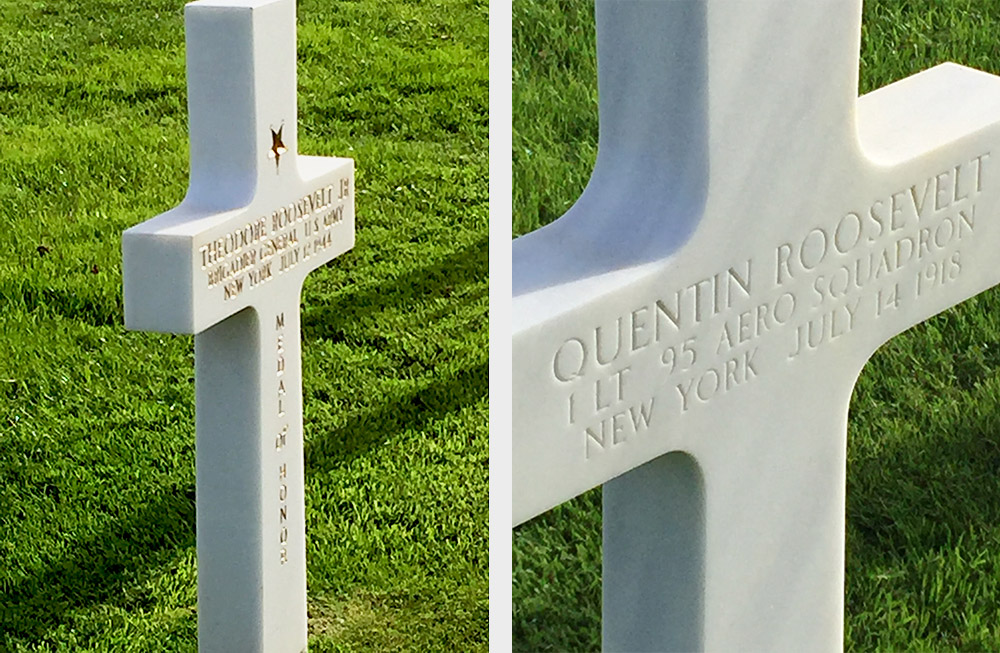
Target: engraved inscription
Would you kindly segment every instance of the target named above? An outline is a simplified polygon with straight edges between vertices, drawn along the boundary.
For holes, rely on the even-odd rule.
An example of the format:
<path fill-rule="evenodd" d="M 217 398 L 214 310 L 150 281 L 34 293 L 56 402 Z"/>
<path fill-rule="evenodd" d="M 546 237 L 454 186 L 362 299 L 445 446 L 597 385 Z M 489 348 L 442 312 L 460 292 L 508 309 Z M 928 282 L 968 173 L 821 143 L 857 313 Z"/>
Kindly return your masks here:
<path fill-rule="evenodd" d="M 980 234 L 984 223 L 977 221 L 977 200 L 983 191 L 991 152 L 985 152 L 911 184 L 870 200 L 867 206 L 841 212 L 836 219 L 809 224 L 796 238 L 777 243 L 770 255 L 751 257 L 675 289 L 668 289 L 640 305 L 563 340 L 552 354 L 550 370 L 555 384 L 566 392 L 566 423 L 579 442 L 586 460 L 644 436 L 653 422 L 685 415 L 744 387 L 779 363 L 793 364 L 845 339 L 862 326 L 931 296 L 957 280 L 968 266 L 962 246 Z M 639 370 L 646 379 L 651 369 L 659 381 L 646 389 L 629 378 Z"/>
<path fill-rule="evenodd" d="M 244 290 L 257 287 L 332 245 L 332 228 L 343 222 L 345 205 L 344 201 L 350 194 L 350 178 L 342 178 L 335 184 L 331 184 L 277 209 L 201 246 L 198 251 L 201 265 L 208 288 L 223 287 L 223 301 L 242 295 Z"/>
<path fill-rule="evenodd" d="M 281 426 L 275 441 L 275 447 L 279 455 L 278 466 L 278 501 L 279 523 L 278 543 L 279 547 L 279 560 L 282 565 L 288 562 L 288 544 L 289 534 L 287 526 L 288 520 L 288 461 L 280 459 L 287 443 L 289 424 L 284 422 Z M 278 404 L 277 413 L 280 420 L 285 414 L 283 404 L 286 394 L 284 382 L 285 366 L 285 351 L 284 312 L 276 315 L 276 371 L 278 382 L 277 396 Z"/>

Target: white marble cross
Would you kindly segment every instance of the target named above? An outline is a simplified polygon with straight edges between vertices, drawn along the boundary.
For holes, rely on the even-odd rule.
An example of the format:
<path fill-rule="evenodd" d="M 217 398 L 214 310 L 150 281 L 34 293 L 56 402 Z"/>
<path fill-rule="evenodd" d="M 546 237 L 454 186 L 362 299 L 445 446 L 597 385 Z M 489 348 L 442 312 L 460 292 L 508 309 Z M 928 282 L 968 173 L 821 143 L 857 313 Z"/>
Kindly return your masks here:
<path fill-rule="evenodd" d="M 296 132 L 295 0 L 201 0 L 185 7 L 191 168 L 188 194 L 178 207 L 124 232 L 122 240 L 126 328 L 130 329 L 195 334 L 198 597 L 199 648 L 203 651 L 300 652 L 307 647 L 304 492 L 299 307 L 301 285 L 306 274 L 354 245 L 353 160 L 298 156 Z"/>
<path fill-rule="evenodd" d="M 1000 281 L 1000 78 L 948 63 L 857 98 L 861 2 L 596 1 L 600 113 L 599 152 L 593 175 L 581 198 L 561 219 L 513 243 L 513 493 L 515 525 L 604 483 L 603 639 L 606 650 L 840 651 L 843 639 L 845 490 L 847 414 L 854 381 L 872 352 L 892 336 Z"/>

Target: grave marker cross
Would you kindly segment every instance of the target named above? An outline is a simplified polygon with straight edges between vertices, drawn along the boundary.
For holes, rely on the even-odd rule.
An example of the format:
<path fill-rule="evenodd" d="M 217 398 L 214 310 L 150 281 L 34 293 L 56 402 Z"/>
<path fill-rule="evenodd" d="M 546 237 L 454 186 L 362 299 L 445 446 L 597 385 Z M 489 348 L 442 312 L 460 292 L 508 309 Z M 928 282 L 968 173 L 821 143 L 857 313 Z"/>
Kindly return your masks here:
<path fill-rule="evenodd" d="M 195 334 L 198 591 L 199 648 L 203 651 L 304 651 L 307 639 L 299 297 L 305 274 L 354 246 L 353 163 L 352 159 L 297 156 L 295 0 L 200 0 L 185 8 L 191 172 L 188 193 L 180 206 L 124 232 L 122 239 L 126 327 L 132 329 Z"/>
<path fill-rule="evenodd" d="M 842 649 L 847 410 L 854 383 L 868 356 L 891 336 L 999 282 L 996 254 L 1000 249 L 1000 78 L 948 63 L 857 98 L 861 2 L 620 2 L 596 0 L 600 127 L 599 154 L 588 188 L 563 218 L 513 242 L 513 493 L 515 525 L 604 483 L 603 639 L 609 650 L 813 651 Z"/>

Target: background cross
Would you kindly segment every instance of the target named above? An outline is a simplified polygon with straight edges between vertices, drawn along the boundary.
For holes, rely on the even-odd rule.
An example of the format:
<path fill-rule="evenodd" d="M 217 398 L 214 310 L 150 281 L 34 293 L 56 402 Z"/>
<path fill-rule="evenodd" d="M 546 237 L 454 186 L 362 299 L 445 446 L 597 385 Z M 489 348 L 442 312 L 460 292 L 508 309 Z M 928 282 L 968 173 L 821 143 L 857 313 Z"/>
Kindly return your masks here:
<path fill-rule="evenodd" d="M 637 647 L 644 645 L 778 647 L 804 634 L 839 647 L 842 615 L 843 461 L 847 403 L 855 375 L 874 348 L 892 334 L 993 283 L 988 270 L 947 280 L 959 283 L 942 292 L 943 262 L 930 258 L 892 268 L 888 290 L 873 286 L 793 312 L 786 327 L 757 317 L 764 302 L 771 318 L 783 295 L 802 296 L 823 275 L 855 261 L 843 226 L 834 258 L 813 258 L 824 229 L 835 232 L 852 209 L 870 210 L 883 192 L 894 193 L 942 185 L 936 218 L 915 206 L 897 235 L 921 239 L 921 227 L 965 224 L 959 211 L 990 206 L 987 130 L 997 117 L 995 80 L 978 73 L 947 66 L 856 102 L 859 7 L 855 12 L 773 4 L 743 8 L 673 3 L 597 3 L 601 107 L 601 150 L 590 186 L 567 217 L 515 244 L 515 520 L 520 520 L 673 449 L 691 456 L 667 456 L 640 473 L 627 474 L 605 488 L 605 643 Z M 796 577 L 814 600 L 804 608 L 782 589 L 788 567 L 746 568 L 747 559 L 783 559 L 809 555 L 818 562 Z M 797 335 L 813 323 L 830 336 L 796 363 Z M 676 563 L 628 552 L 662 549 L 668 541 L 677 547 Z M 779 278 L 780 257 L 798 245 L 799 268 Z M 733 339 L 732 356 L 716 359 L 747 311 L 745 340 Z M 705 378 L 702 395 L 685 408 L 683 391 Z M 773 400 L 781 387 L 794 388 L 801 405 Z M 868 319 L 844 330 L 863 296 Z M 674 326 L 668 312 L 690 331 L 652 340 Z M 645 567 L 615 570 L 614 560 L 645 560 Z M 661 619 L 664 606 L 675 606 L 681 625 Z M 674 591 L 636 596 L 636 588 L 669 587 Z M 624 334 L 626 354 L 614 356 L 617 333 Z M 979 253 L 978 243 L 960 250 L 963 262 Z M 976 132 L 981 153 L 959 139 Z M 807 40 L 811 25 L 826 35 L 822 42 Z M 606 349 L 601 363 L 595 351 L 602 333 Z M 788 26 L 781 39 L 765 35 Z M 643 406 L 652 408 L 646 432 Z M 762 607 L 759 596 L 779 598 Z M 576 364 L 589 353 L 589 369 Z M 672 528 L 671 519 L 692 528 Z"/>

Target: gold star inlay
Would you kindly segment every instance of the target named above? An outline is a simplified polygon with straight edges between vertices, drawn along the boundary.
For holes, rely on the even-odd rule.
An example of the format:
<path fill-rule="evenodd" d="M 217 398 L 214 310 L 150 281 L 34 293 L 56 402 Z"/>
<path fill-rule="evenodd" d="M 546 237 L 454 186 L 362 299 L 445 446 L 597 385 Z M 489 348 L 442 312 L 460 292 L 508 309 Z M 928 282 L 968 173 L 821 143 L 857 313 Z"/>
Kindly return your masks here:
<path fill-rule="evenodd" d="M 282 140 L 282 135 L 283 125 L 276 131 L 270 128 L 272 139 L 272 145 L 268 154 L 269 158 L 273 158 L 275 161 L 277 171 L 280 161 L 281 155 L 285 153 L 287 149 Z"/>

